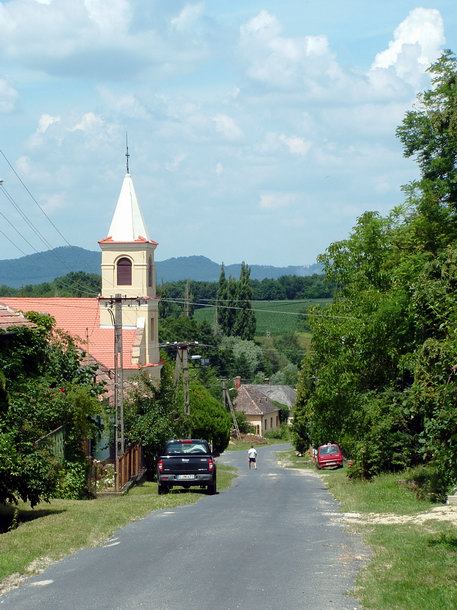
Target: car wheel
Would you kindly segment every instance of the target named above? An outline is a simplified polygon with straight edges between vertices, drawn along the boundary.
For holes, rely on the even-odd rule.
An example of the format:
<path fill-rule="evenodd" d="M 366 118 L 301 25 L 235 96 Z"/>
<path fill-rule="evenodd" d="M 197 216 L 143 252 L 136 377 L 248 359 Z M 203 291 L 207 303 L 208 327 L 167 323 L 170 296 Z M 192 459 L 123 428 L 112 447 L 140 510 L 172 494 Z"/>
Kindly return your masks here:
<path fill-rule="evenodd" d="M 217 490 L 216 478 L 214 478 L 212 482 L 209 484 L 208 485 L 207 490 L 209 495 L 213 495 L 216 494 Z"/>
<path fill-rule="evenodd" d="M 168 491 L 168 489 L 166 485 L 158 484 L 158 495 L 166 494 Z"/>

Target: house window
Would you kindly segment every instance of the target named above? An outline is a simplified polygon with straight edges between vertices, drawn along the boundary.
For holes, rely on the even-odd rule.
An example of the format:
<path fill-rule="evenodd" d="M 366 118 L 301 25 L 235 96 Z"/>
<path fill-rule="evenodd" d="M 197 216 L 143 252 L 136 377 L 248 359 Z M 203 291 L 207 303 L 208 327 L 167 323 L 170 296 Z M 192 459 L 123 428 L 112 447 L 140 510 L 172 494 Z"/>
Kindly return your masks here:
<path fill-rule="evenodd" d="M 267 419 L 265 419 L 264 422 L 264 428 L 266 432 L 267 429 Z"/>
<path fill-rule="evenodd" d="M 130 259 L 125 257 L 118 260 L 117 266 L 117 285 L 132 285 L 132 263 Z"/>
<path fill-rule="evenodd" d="M 260 435 L 260 426 L 258 425 L 256 425 L 256 434 L 259 435 Z"/>
<path fill-rule="evenodd" d="M 270 421 L 270 429 L 274 428 L 273 427 L 273 419 L 271 416 Z"/>
<path fill-rule="evenodd" d="M 153 342 L 154 342 L 155 334 L 155 319 L 153 318 L 151 318 L 150 323 L 150 341 Z"/>

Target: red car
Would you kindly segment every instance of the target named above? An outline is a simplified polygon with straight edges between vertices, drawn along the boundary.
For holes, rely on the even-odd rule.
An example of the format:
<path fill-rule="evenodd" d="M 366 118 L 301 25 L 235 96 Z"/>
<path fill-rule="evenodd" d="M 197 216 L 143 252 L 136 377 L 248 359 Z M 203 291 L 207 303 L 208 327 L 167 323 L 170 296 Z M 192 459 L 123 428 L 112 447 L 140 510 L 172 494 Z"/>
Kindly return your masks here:
<path fill-rule="evenodd" d="M 316 464 L 319 469 L 326 468 L 337 468 L 343 466 L 343 455 L 340 447 L 335 443 L 329 443 L 319 447 L 317 451 Z"/>

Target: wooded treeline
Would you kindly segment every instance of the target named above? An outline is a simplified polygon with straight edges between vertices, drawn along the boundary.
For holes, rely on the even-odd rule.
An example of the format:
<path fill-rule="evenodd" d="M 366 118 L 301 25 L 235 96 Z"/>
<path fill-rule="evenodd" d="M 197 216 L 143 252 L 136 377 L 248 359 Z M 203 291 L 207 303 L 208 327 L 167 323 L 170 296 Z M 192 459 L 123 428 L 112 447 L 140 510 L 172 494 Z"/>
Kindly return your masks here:
<path fill-rule="evenodd" d="M 373 212 L 362 214 L 348 239 L 332 244 L 321 258 L 328 281 L 337 286 L 333 304 L 326 309 L 324 316 L 311 318 L 313 350 L 307 355 L 301 371 L 294 425 L 295 441 L 299 449 L 329 441 L 339 441 L 348 456 L 353 458 L 352 475 L 369 478 L 382 471 L 397 470 L 420 464 L 424 465 L 432 492 L 439 496 L 457 482 L 457 186 L 457 65 L 455 56 L 449 50 L 430 68 L 432 88 L 419 96 L 414 109 L 408 112 L 397 132 L 406 156 L 417 160 L 421 176 L 404 187 L 405 202 L 385 217 Z"/>
<path fill-rule="evenodd" d="M 283 276 L 277 279 L 249 280 L 253 300 L 294 300 L 320 298 L 331 298 L 333 294 L 333 287 L 328 284 L 324 276 L 315 274 L 310 276 Z M 97 274 L 90 274 L 83 272 L 72 272 L 51 282 L 26 285 L 21 288 L 14 288 L 4 285 L 0 285 L 0 296 L 45 297 L 86 297 L 97 296 L 101 291 L 101 276 Z M 188 290 L 195 308 L 216 302 L 218 290 L 218 282 L 183 280 L 181 281 L 162 283 L 157 288 L 158 295 L 166 299 L 174 299 L 182 303 Z"/>

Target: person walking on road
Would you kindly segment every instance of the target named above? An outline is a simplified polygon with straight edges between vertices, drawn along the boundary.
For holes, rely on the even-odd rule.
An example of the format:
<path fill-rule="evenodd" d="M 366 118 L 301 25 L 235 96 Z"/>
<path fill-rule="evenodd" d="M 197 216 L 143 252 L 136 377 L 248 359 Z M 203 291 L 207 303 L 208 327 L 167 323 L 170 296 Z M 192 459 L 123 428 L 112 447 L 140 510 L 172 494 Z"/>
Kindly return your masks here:
<path fill-rule="evenodd" d="M 256 459 L 257 455 L 257 451 L 252 444 L 251 447 L 248 451 L 248 455 L 249 469 L 253 466 L 255 470 L 256 469 L 257 469 Z"/>

